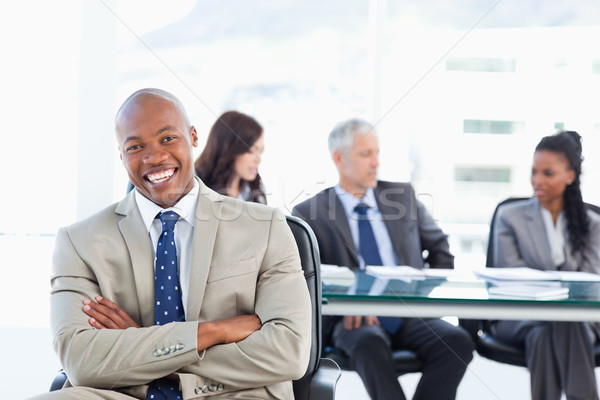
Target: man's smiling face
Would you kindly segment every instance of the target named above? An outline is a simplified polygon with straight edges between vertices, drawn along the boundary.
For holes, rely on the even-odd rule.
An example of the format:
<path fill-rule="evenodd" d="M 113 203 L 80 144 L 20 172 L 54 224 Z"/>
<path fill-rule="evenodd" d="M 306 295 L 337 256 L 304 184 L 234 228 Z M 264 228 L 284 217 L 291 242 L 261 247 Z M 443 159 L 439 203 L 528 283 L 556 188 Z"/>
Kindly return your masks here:
<path fill-rule="evenodd" d="M 141 194 L 163 208 L 171 207 L 192 189 L 194 177 L 192 148 L 198 146 L 198 140 L 195 128 L 189 125 L 184 111 L 179 104 L 155 93 L 141 93 L 122 107 L 117 116 L 116 125 L 116 134 L 121 158 L 131 181 Z"/>

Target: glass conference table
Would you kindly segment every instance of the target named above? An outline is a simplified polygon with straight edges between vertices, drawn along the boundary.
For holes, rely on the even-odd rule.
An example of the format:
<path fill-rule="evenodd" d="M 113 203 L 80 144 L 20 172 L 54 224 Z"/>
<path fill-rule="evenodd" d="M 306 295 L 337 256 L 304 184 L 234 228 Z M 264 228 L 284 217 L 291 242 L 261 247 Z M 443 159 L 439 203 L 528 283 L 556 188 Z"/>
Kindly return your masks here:
<path fill-rule="evenodd" d="M 539 281 L 530 277 L 525 281 L 509 281 L 492 279 L 470 272 L 460 272 L 453 270 L 430 270 L 425 273 L 405 267 L 378 267 L 387 271 L 380 273 L 371 267 L 367 272 L 351 270 L 347 268 L 324 265 L 321 270 L 323 304 L 322 309 L 323 315 L 367 315 L 413 317 L 433 317 L 454 316 L 466 319 L 524 319 L 566 321 L 600 321 L 600 277 L 589 279 L 592 275 L 586 274 L 580 279 L 576 273 L 569 276 L 568 280 L 551 279 L 545 278 Z M 519 290 L 531 288 L 531 293 L 525 293 L 529 298 L 516 297 L 492 294 L 496 289 L 512 285 L 519 286 Z M 560 295 L 546 299 L 539 299 L 537 295 L 538 290 L 555 292 Z M 388 268 L 405 268 L 408 274 L 398 272 L 390 274 Z"/>

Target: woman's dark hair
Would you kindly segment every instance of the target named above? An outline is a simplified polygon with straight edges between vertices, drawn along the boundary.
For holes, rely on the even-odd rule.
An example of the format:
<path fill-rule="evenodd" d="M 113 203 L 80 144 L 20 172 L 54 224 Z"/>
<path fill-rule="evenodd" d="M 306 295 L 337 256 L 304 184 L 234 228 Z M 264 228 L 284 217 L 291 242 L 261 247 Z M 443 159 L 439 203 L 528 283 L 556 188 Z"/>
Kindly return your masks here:
<path fill-rule="evenodd" d="M 561 131 L 553 135 L 544 137 L 536 147 L 534 151 L 548 151 L 563 155 L 569 164 L 569 168 L 573 170 L 575 174 L 574 180 L 566 188 L 564 194 L 564 209 L 570 245 L 573 253 L 581 251 L 586 247 L 589 233 L 589 220 L 586 207 L 583 201 L 580 186 L 581 165 L 583 160 L 582 151 L 581 137 L 576 131 Z"/>
<path fill-rule="evenodd" d="M 227 186 L 234 171 L 234 164 L 236 157 L 247 152 L 261 136 L 263 132 L 262 126 L 252 117 L 236 111 L 227 111 L 218 118 L 211 129 L 204 149 L 194 164 L 196 173 L 205 184 L 219 193 L 227 195 Z M 262 186 L 262 182 L 259 173 L 256 178 L 248 183 L 251 194 L 250 200 L 254 202 L 265 203 L 266 199 Z"/>

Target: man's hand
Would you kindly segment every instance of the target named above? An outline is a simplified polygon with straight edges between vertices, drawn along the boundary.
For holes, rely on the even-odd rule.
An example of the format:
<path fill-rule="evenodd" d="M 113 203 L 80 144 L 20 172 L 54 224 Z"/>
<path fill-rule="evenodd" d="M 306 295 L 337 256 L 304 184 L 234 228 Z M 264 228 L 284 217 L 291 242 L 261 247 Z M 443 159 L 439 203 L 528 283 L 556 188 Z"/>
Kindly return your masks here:
<path fill-rule="evenodd" d="M 197 340 L 197 348 L 199 352 L 214 345 L 238 342 L 243 340 L 256 331 L 260 330 L 262 326 L 261 322 L 257 315 L 243 315 L 221 320 L 198 323 Z M 90 299 L 84 300 L 84 305 L 83 310 L 90 317 L 89 321 L 90 325 L 98 329 L 125 329 L 131 327 L 137 328 L 141 327 L 132 319 L 115 303 L 103 297 L 99 296 L 94 301 Z"/>
<path fill-rule="evenodd" d="M 343 324 L 346 330 L 353 330 L 357 329 L 361 327 L 363 317 L 365 321 L 365 325 L 370 326 L 374 325 L 379 326 L 380 324 L 378 318 L 375 316 L 344 316 Z"/>
<path fill-rule="evenodd" d="M 198 325 L 197 338 L 197 350 L 200 352 L 211 346 L 218 344 L 227 344 L 242 341 L 251 334 L 261 329 L 262 323 L 256 314 L 251 315 L 242 315 L 226 319 L 201 323 Z"/>
<path fill-rule="evenodd" d="M 84 300 L 84 304 L 83 311 L 90 317 L 89 321 L 90 325 L 98 329 L 125 329 L 130 327 L 139 328 L 140 326 L 132 319 L 116 304 L 108 299 L 98 296 L 96 296 L 96 303 L 90 299 Z"/>

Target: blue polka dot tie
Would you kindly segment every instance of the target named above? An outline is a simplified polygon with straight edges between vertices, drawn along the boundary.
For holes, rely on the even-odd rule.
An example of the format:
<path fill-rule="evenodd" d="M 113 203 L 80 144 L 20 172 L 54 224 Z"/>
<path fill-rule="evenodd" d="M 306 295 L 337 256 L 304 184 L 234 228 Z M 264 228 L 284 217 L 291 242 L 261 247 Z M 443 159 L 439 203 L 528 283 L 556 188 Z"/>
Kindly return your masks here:
<path fill-rule="evenodd" d="M 162 232 L 158 241 L 156 250 L 155 267 L 155 325 L 162 325 L 175 321 L 183 321 L 185 320 L 178 274 L 177 263 L 177 249 L 176 251 L 174 228 L 179 217 L 174 211 L 169 211 L 159 215 L 162 225 Z"/>
<path fill-rule="evenodd" d="M 354 209 L 358 217 L 359 245 L 359 252 L 366 265 L 383 265 L 382 261 L 377 243 L 371 223 L 367 215 L 368 207 L 365 203 L 359 203 Z M 400 318 L 392 317 L 378 317 L 381 326 L 387 331 L 392 334 L 396 332 L 400 326 L 402 321 Z"/>
<path fill-rule="evenodd" d="M 174 211 L 167 211 L 156 217 L 161 219 L 162 231 L 157 244 L 155 263 L 155 325 L 162 325 L 172 322 L 185 320 L 178 274 L 174 228 L 179 217 Z M 178 381 L 167 379 L 159 379 L 150 383 L 146 400 L 177 400 L 183 398 Z"/>

